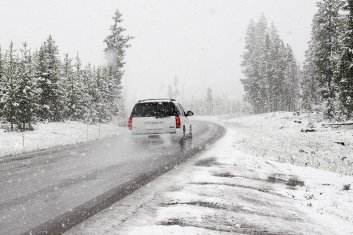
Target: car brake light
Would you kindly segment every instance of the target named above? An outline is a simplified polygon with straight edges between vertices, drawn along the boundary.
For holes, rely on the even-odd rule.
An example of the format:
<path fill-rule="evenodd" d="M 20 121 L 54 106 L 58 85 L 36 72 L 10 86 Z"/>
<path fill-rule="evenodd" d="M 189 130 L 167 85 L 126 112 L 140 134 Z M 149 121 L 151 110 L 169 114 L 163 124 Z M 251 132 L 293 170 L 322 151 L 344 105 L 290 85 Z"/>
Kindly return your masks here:
<path fill-rule="evenodd" d="M 132 118 L 131 115 L 128 121 L 128 127 L 131 131 L 132 129 Z"/>
<path fill-rule="evenodd" d="M 180 128 L 181 124 L 180 117 L 178 116 L 175 117 L 176 124 L 176 128 Z"/>

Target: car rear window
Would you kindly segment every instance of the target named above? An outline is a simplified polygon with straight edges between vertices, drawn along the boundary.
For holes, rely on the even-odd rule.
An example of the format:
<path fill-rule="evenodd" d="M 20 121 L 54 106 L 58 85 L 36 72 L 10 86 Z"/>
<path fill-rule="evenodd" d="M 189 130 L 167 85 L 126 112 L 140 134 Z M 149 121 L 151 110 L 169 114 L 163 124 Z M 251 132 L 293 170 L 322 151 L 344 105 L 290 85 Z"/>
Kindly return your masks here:
<path fill-rule="evenodd" d="M 134 117 L 163 117 L 174 116 L 178 115 L 178 113 L 174 104 L 175 103 L 169 102 L 152 102 L 150 103 L 139 103 L 135 105 L 132 111 L 131 116 Z"/>

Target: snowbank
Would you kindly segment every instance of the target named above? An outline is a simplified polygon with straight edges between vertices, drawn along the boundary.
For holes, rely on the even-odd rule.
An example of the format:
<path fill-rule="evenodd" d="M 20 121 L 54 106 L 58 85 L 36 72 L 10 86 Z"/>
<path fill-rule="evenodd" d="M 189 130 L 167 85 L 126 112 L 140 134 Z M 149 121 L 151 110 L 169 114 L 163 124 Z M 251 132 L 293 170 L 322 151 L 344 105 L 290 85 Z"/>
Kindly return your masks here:
<path fill-rule="evenodd" d="M 24 142 L 23 141 L 21 132 L 6 132 L 2 129 L 0 129 L 0 157 L 37 150 L 46 149 L 54 147 L 78 143 L 114 135 L 124 132 L 127 129 L 112 123 L 108 124 L 94 125 L 89 125 L 79 122 L 67 121 L 69 122 L 54 122 L 46 124 L 40 123 L 34 126 L 35 130 L 31 131 L 23 132 Z"/>
<path fill-rule="evenodd" d="M 224 123 L 237 129 L 238 135 L 234 140 L 234 145 L 238 148 L 244 151 L 266 159 L 290 163 L 302 166 L 309 166 L 338 173 L 349 175 L 353 175 L 353 125 L 347 126 L 327 126 L 318 114 L 309 113 L 299 114 L 287 112 L 272 113 L 235 118 L 225 121 Z"/>

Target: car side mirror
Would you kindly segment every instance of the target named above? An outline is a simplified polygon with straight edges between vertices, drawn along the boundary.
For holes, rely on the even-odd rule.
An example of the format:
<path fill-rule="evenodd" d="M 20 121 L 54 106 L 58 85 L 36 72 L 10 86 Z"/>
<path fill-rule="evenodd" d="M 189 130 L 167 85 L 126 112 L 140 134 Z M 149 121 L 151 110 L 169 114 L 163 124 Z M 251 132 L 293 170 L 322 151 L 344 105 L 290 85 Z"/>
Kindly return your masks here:
<path fill-rule="evenodd" d="M 191 111 L 187 111 L 186 116 L 193 116 L 195 114 Z"/>

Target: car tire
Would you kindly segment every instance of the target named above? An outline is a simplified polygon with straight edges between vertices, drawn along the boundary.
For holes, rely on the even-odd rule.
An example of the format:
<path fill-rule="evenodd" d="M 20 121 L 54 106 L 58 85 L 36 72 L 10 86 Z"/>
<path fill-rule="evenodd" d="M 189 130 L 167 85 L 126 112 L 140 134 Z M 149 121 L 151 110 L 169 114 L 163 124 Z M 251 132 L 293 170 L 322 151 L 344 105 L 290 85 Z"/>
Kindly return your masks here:
<path fill-rule="evenodd" d="M 186 138 L 186 130 L 184 125 L 183 128 L 183 134 L 179 141 L 180 144 L 184 144 L 184 142 Z"/>

